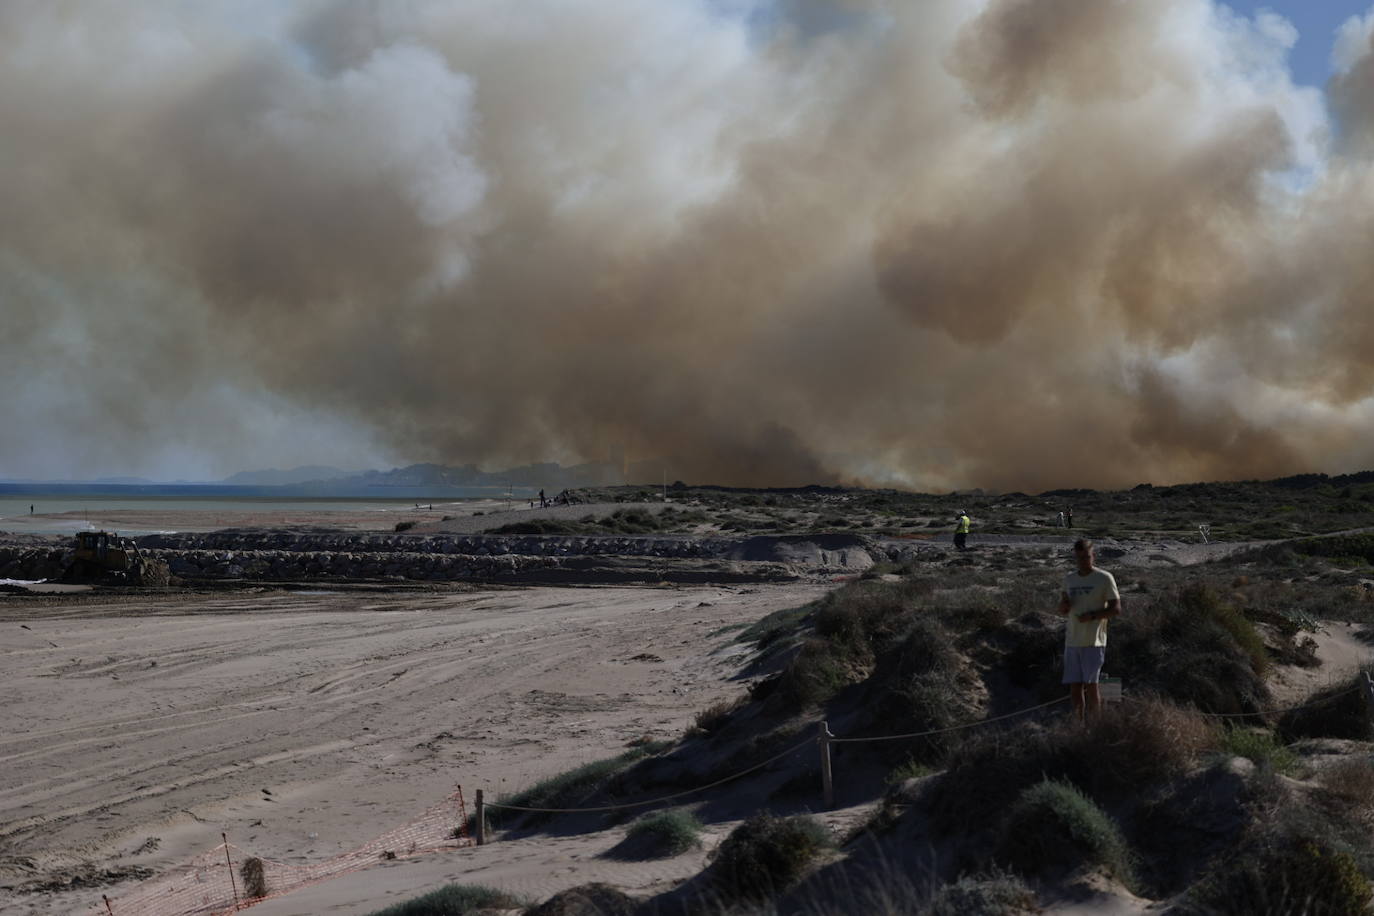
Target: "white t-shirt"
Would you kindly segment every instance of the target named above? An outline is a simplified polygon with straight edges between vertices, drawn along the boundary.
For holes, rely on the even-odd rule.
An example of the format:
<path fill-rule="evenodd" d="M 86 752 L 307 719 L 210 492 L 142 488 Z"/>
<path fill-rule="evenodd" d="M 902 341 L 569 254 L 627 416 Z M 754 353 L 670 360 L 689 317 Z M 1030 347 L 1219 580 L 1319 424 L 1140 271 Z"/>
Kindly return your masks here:
<path fill-rule="evenodd" d="M 1102 569 L 1095 568 L 1086 575 L 1081 575 L 1075 570 L 1065 577 L 1064 592 L 1069 598 L 1071 607 L 1067 620 L 1065 634 L 1065 646 L 1070 647 L 1082 647 L 1103 646 L 1107 644 L 1107 619 L 1081 621 L 1077 619 L 1080 614 L 1104 610 L 1108 601 L 1119 598 L 1119 592 L 1112 574 Z"/>

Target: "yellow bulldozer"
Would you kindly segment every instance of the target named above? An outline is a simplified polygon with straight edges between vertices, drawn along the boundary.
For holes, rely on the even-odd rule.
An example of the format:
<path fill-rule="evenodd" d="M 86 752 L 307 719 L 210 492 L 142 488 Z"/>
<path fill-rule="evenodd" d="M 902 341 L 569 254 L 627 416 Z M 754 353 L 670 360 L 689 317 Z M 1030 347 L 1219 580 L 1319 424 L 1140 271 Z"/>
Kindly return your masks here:
<path fill-rule="evenodd" d="M 107 531 L 89 531 L 76 533 L 71 554 L 67 558 L 60 581 L 71 583 L 117 584 L 147 586 L 166 586 L 170 579 L 170 570 L 166 561 L 150 558 L 143 554 L 133 540 Z"/>

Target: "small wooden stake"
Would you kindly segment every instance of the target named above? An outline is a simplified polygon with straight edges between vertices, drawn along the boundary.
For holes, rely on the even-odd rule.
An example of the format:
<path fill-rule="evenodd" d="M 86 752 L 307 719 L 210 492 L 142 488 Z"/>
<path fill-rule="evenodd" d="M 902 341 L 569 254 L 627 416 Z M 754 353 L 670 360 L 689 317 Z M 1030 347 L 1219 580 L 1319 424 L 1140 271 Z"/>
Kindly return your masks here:
<path fill-rule="evenodd" d="M 222 838 L 226 854 L 226 862 L 228 869 L 235 902 L 236 911 L 240 905 L 240 900 L 238 895 L 235 876 L 226 833 L 222 833 Z"/>
<path fill-rule="evenodd" d="M 475 795 L 475 841 L 477 845 L 486 845 L 486 821 L 484 797 L 483 790 L 477 789 Z"/>
<path fill-rule="evenodd" d="M 830 739 L 834 737 L 829 730 L 827 722 L 820 721 L 818 731 L 824 804 L 827 809 L 834 807 L 834 793 L 830 746 Z"/>

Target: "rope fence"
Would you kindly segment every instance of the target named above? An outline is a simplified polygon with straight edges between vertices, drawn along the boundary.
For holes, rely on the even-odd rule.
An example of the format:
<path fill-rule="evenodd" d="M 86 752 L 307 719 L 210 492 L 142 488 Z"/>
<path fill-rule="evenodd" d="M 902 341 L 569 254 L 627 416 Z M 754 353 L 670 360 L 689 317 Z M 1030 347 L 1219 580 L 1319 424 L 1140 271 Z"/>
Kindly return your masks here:
<path fill-rule="evenodd" d="M 759 770 L 813 743 L 817 744 L 820 750 L 822 790 L 826 808 L 834 805 L 833 769 L 829 747 L 836 744 L 909 740 L 981 727 L 1029 714 L 1065 703 L 1070 698 L 1062 696 L 1051 701 L 974 722 L 902 734 L 866 736 L 836 736 L 830 733 L 827 721 L 819 721 L 817 735 L 748 768 L 708 784 L 657 798 L 604 806 L 573 808 L 551 808 L 513 805 L 496 802 L 485 802 L 480 789 L 477 794 L 478 844 L 485 843 L 485 807 L 532 813 L 568 814 L 585 813 L 603 813 L 657 805 L 723 785 Z M 1275 715 L 1324 705 L 1357 692 L 1365 693 L 1371 722 L 1374 722 L 1374 677 L 1363 671 L 1362 682 L 1337 694 L 1301 704 L 1249 713 L 1199 713 L 1205 717 L 1218 719 Z"/>
<path fill-rule="evenodd" d="M 834 783 L 830 749 L 833 744 L 910 740 L 982 727 L 1048 709 L 1068 701 L 1065 697 L 974 722 L 902 734 L 862 736 L 834 736 L 824 720 L 817 723 L 817 733 L 744 769 L 702 785 L 666 795 L 620 804 L 573 808 L 536 807 L 485 801 L 483 790 L 476 790 L 474 818 L 469 821 L 461 787 L 412 821 L 346 853 L 318 863 L 295 865 L 253 857 L 221 835 L 224 842 L 180 867 L 142 883 L 117 899 L 103 897 L 103 906 L 90 911 L 105 916 L 224 916 L 311 885 L 369 867 L 383 860 L 409 858 L 486 843 L 486 807 L 526 813 L 569 814 L 605 813 L 660 805 L 726 785 L 769 766 L 815 743 L 819 747 L 822 790 L 826 807 L 834 806 Z M 1200 713 L 1210 718 L 1223 719 L 1273 715 L 1324 705 L 1358 692 L 1364 693 L 1370 718 L 1374 723 L 1374 676 L 1362 669 L 1360 682 L 1350 689 L 1310 702 L 1252 713 Z"/>
<path fill-rule="evenodd" d="M 729 783 L 759 770 L 811 744 L 816 739 L 806 739 L 790 748 L 752 766 L 711 783 L 673 794 L 652 799 L 609 806 L 574 808 L 545 808 L 520 806 L 495 802 L 483 802 L 482 808 L 494 808 L 533 813 L 600 813 L 649 806 L 694 794 Z"/>

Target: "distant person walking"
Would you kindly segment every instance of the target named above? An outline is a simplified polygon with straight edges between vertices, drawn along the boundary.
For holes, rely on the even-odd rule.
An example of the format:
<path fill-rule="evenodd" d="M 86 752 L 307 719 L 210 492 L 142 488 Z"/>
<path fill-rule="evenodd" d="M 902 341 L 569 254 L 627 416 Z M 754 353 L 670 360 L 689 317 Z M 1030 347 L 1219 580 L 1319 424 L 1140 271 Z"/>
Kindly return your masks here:
<path fill-rule="evenodd" d="M 954 543 L 957 549 L 962 550 L 967 549 L 967 538 L 970 528 L 971 522 L 965 510 L 960 508 L 956 524 L 956 530 L 954 536 Z"/>
<path fill-rule="evenodd" d="M 1098 682 L 1104 662 L 1107 639 L 1107 621 L 1121 613 L 1120 596 L 1113 574 L 1096 567 L 1092 540 L 1080 539 L 1073 546 L 1077 569 L 1066 576 L 1057 612 L 1066 618 L 1063 683 L 1069 684 L 1074 716 L 1080 720 L 1100 714 L 1101 702 Z"/>
<path fill-rule="evenodd" d="M 539 492 L 539 499 L 541 508 L 545 508 L 549 505 L 545 495 L 545 490 L 541 488 Z"/>
<path fill-rule="evenodd" d="M 1065 523 L 1065 527 L 1069 528 L 1073 528 L 1073 512 L 1071 507 L 1066 507 L 1064 514 Z"/>

